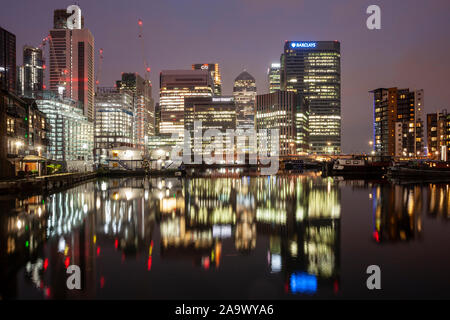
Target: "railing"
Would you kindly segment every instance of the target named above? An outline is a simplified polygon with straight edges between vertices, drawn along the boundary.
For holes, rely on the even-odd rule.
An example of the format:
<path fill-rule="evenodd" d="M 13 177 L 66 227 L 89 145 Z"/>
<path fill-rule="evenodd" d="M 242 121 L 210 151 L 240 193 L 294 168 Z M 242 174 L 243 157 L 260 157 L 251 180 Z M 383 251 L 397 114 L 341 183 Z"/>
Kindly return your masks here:
<path fill-rule="evenodd" d="M 129 166 L 122 160 L 118 160 L 117 162 L 124 168 L 127 170 L 131 170 L 131 168 L 129 168 Z"/>

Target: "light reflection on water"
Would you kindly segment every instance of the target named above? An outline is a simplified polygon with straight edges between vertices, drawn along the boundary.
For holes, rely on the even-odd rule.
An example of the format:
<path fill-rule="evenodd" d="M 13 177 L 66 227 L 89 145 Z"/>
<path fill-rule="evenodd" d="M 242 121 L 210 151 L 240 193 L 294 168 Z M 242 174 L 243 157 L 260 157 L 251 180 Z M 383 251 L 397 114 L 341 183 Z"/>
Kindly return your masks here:
<path fill-rule="evenodd" d="M 372 233 L 368 235 L 367 248 L 423 239 L 423 211 L 431 218 L 438 216 L 447 219 L 449 215 L 450 193 L 448 185 L 404 186 L 362 181 L 343 181 L 331 178 L 323 178 L 313 173 L 292 176 L 225 178 L 143 178 L 99 179 L 47 197 L 35 196 L 22 199 L 6 198 L 0 200 L 4 213 L 1 217 L 1 297 L 6 298 L 251 298 L 347 297 L 343 290 L 341 253 L 351 250 L 342 246 L 343 229 L 342 222 L 348 220 L 349 230 L 364 228 L 365 224 L 357 225 L 351 211 L 345 211 L 345 206 L 351 207 L 358 203 Z M 83 291 L 66 290 L 66 267 L 72 264 L 80 265 L 82 272 Z M 350 195 L 348 202 L 342 202 L 342 191 Z"/>

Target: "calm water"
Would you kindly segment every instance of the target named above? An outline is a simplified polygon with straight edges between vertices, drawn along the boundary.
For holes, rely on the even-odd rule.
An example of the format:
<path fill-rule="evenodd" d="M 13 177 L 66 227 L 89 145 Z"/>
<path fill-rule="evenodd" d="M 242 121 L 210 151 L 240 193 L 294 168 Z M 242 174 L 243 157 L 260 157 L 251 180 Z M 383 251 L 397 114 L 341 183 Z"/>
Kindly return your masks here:
<path fill-rule="evenodd" d="M 450 193 L 449 186 L 440 184 L 412 185 L 396 185 L 385 182 L 324 178 L 313 172 L 292 176 L 228 178 L 153 178 L 99 179 L 53 195 L 16 198 L 0 198 L 0 284 L 0 295 L 5 299 L 147 298 L 151 299 L 194 298 L 264 299 L 359 298 L 450 298 Z M 83 291 L 66 290 L 66 265 L 78 264 L 82 272 Z M 372 264 L 380 265 L 382 274 L 382 290 L 374 292 L 366 289 L 366 267 Z"/>

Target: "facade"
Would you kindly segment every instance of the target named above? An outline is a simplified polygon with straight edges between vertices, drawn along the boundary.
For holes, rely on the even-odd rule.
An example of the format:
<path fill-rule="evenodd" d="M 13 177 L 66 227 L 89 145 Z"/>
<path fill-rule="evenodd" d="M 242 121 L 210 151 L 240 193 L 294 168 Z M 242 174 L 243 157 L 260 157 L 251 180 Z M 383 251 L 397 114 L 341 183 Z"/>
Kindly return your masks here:
<path fill-rule="evenodd" d="M 410 91 L 409 89 L 387 88 L 379 88 L 372 91 L 374 100 L 373 104 L 374 110 L 374 150 L 377 155 L 388 156 L 406 156 L 410 157 L 423 155 L 424 149 L 424 133 L 422 117 L 424 106 L 424 94 L 423 90 Z"/>
<path fill-rule="evenodd" d="M 194 143 L 194 136 L 195 134 L 203 136 L 206 131 L 210 129 L 214 129 L 219 130 L 223 145 L 223 151 L 222 154 L 225 161 L 225 154 L 235 154 L 235 142 L 234 136 L 226 135 L 226 130 L 236 130 L 236 108 L 233 97 L 192 97 L 185 99 L 185 118 L 184 123 L 185 129 L 190 133 L 191 143 L 190 141 L 191 149 L 197 154 L 207 154 L 206 147 L 212 143 L 206 139 L 202 139 L 202 145 L 196 146 Z M 201 128 L 194 128 L 194 122 L 198 122 L 201 122 Z"/>
<path fill-rule="evenodd" d="M 42 49 L 30 46 L 24 46 L 23 51 L 23 65 L 17 68 L 17 94 L 23 96 L 30 97 L 34 97 L 34 93 L 43 91 L 44 79 L 44 65 L 43 54 Z"/>
<path fill-rule="evenodd" d="M 276 91 L 280 90 L 280 70 L 281 66 L 280 63 L 272 63 L 269 69 L 268 70 L 269 93 L 272 93 Z"/>
<path fill-rule="evenodd" d="M 128 91 L 121 91 L 116 88 L 108 88 L 102 87 L 97 90 L 95 102 L 95 122 L 94 145 L 94 154 L 96 161 L 100 161 L 108 155 L 108 150 L 119 147 L 124 147 L 135 148 L 134 136 L 135 118 L 134 112 L 133 95 Z"/>
<path fill-rule="evenodd" d="M 306 100 L 299 94 L 293 92 L 283 91 L 277 91 L 269 94 L 257 95 L 256 100 L 256 127 L 258 134 L 258 144 L 261 152 L 261 139 L 263 135 L 270 135 L 270 131 L 261 134 L 260 130 L 279 129 L 279 156 L 296 155 L 304 155 L 310 152 L 309 135 L 310 131 L 309 126 L 309 108 Z"/>
<path fill-rule="evenodd" d="M 143 150 L 148 140 L 148 137 L 155 134 L 155 118 L 154 103 L 152 97 L 152 86 L 150 80 L 145 80 L 136 73 L 123 73 L 121 80 L 117 81 L 116 86 L 120 91 L 129 91 L 133 96 L 133 101 L 135 118 L 134 137 L 136 148 Z"/>
<path fill-rule="evenodd" d="M 442 110 L 442 112 L 436 113 L 427 114 L 427 137 L 428 155 L 432 158 L 438 160 L 442 160 L 447 161 L 450 157 L 450 115 L 446 110 Z"/>
<path fill-rule="evenodd" d="M 16 39 L 15 35 L 0 27 L 0 88 L 15 93 L 16 91 Z"/>
<path fill-rule="evenodd" d="M 63 15 L 61 10 L 55 10 L 54 15 L 55 24 L 54 25 L 55 29 L 50 30 L 50 46 L 49 87 L 51 91 L 56 92 L 66 98 L 81 102 L 83 105 L 84 114 L 92 122 L 94 118 L 94 38 L 89 29 L 83 27 L 80 29 L 68 29 L 63 22 L 59 23 L 58 21 L 68 21 L 63 19 Z"/>
<path fill-rule="evenodd" d="M 310 108 L 309 124 L 310 128 L 310 145 L 312 153 L 321 154 L 339 154 L 341 150 L 341 82 L 340 59 L 340 43 L 336 41 L 286 41 L 281 59 L 280 82 L 281 90 L 292 91 L 301 94 L 308 100 Z"/>
<path fill-rule="evenodd" d="M 213 92 L 214 90 L 214 95 L 218 96 L 222 96 L 221 77 L 220 73 L 219 64 L 217 63 L 207 63 L 203 64 L 193 64 L 192 66 L 192 70 L 205 70 L 209 72 L 211 76 L 213 83 L 214 87 Z"/>
<path fill-rule="evenodd" d="M 25 121 L 25 125 L 27 126 L 27 132 L 25 141 L 26 147 L 28 150 L 27 154 L 43 157 L 47 154 L 47 147 L 50 142 L 49 137 L 50 130 L 51 128 L 46 116 L 45 113 L 40 110 L 35 100 L 30 98 L 22 97 L 22 99 L 26 104 L 27 109 Z"/>
<path fill-rule="evenodd" d="M 155 105 L 155 135 L 159 135 L 160 134 L 160 130 L 161 114 L 161 110 L 160 105 L 161 104 L 157 103 Z"/>
<path fill-rule="evenodd" d="M 184 134 L 184 99 L 190 97 L 209 97 L 213 96 L 213 84 L 209 72 L 204 70 L 163 70 L 160 75 L 160 111 L 161 109 L 160 130 L 160 134 L 173 133 L 178 133 L 181 139 Z"/>
<path fill-rule="evenodd" d="M 243 71 L 236 78 L 234 82 L 233 93 L 236 105 L 237 119 L 237 129 L 247 130 L 255 128 L 255 107 L 256 89 L 256 85 L 254 77 L 250 75 L 247 71 Z"/>
<path fill-rule="evenodd" d="M 93 125 L 83 113 L 82 107 L 80 103 L 69 99 L 65 99 L 50 91 L 46 91 L 36 96 L 36 103 L 39 109 L 45 116 L 49 125 L 48 137 L 49 143 L 46 155 L 48 159 L 65 162 L 70 168 L 70 163 L 81 161 L 92 161 L 93 157 L 92 151 L 93 149 Z"/>
<path fill-rule="evenodd" d="M 34 100 L 21 98 L 5 90 L 0 90 L 0 177 L 14 177 L 19 171 L 30 172 L 35 171 L 41 173 L 42 168 L 37 159 L 43 160 L 47 150 L 48 138 L 47 136 L 49 128 L 44 114 L 38 108 Z M 34 156 L 33 161 L 29 159 Z"/>

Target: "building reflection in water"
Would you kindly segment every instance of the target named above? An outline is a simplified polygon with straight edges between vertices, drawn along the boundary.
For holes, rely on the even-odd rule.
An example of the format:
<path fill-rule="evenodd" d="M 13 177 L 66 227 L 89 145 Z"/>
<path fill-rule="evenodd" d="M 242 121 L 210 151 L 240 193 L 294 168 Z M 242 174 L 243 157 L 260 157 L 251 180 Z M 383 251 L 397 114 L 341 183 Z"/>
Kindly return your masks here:
<path fill-rule="evenodd" d="M 209 272 L 214 269 L 219 273 L 222 266 L 231 263 L 246 263 L 238 257 L 247 257 L 265 263 L 266 273 L 277 278 L 287 294 L 337 293 L 340 286 L 340 254 L 341 184 L 336 180 L 311 173 L 301 175 L 262 177 L 193 178 L 189 179 L 163 178 L 99 179 L 50 196 L 35 196 L 21 199 L 1 198 L 0 204 L 4 212 L 1 216 L 0 247 L 0 294 L 2 298 L 13 298 L 20 295 L 20 282 L 35 289 L 36 297 L 55 298 L 95 298 L 110 280 L 105 275 L 120 270 L 103 262 L 103 256 L 116 257 L 123 264 L 140 262 L 143 271 L 156 272 L 154 264 L 191 262 L 194 267 Z M 406 186 L 386 184 L 372 184 L 370 196 L 373 202 L 374 240 L 381 243 L 412 240 L 422 237 L 422 213 L 425 209 L 430 215 L 447 219 L 449 215 L 450 191 L 447 185 Z M 82 290 L 66 290 L 67 265 L 78 264 L 82 272 Z"/>
<path fill-rule="evenodd" d="M 188 179 L 168 178 L 136 179 L 138 178 L 98 180 L 47 197 L 37 196 L 21 200 L 4 201 L 8 215 L 2 216 L 3 224 L 1 247 L 2 268 L 2 297 L 13 297 L 17 295 L 18 270 L 23 267 L 26 281 L 47 298 L 94 298 L 108 280 L 103 274 L 104 266 L 99 262 L 102 255 L 102 248 L 112 248 L 120 254 L 122 263 L 126 263 L 128 258 L 145 257 L 147 270 L 151 270 L 153 262 L 154 242 L 158 240 L 160 258 L 167 261 L 188 260 L 205 270 L 212 268 L 219 269 L 225 255 L 253 255 L 259 239 L 267 246 L 267 272 L 280 274 L 284 280 L 285 291 L 293 293 L 312 293 L 319 289 L 336 289 L 339 277 L 339 241 L 340 195 L 339 189 L 332 180 L 311 175 L 303 176 L 245 178 L 200 178 Z M 82 290 L 66 290 L 66 268 L 73 264 L 80 266 L 82 273 Z M 155 225 L 159 225 L 160 239 L 154 239 Z"/>
<path fill-rule="evenodd" d="M 419 185 L 378 185 L 372 188 L 373 210 L 374 227 L 373 236 L 374 241 L 381 243 L 385 243 L 401 241 L 408 241 L 421 238 L 422 230 L 422 216 L 423 202 L 425 198 L 425 191 L 423 187 Z"/>
<path fill-rule="evenodd" d="M 435 217 L 440 217 L 446 219 L 450 219 L 450 189 L 448 184 L 430 184 L 428 190 L 428 205 L 429 203 L 428 211 L 429 215 Z"/>
<path fill-rule="evenodd" d="M 241 178 L 237 179 L 223 178 L 211 179 L 197 178 L 186 180 L 184 185 L 185 203 L 180 202 L 175 215 L 175 207 L 170 207 L 173 212 L 167 219 L 171 221 L 172 233 L 167 232 L 169 222 L 161 223 L 161 233 L 163 250 L 189 249 L 189 259 L 196 259 L 195 263 L 206 269 L 219 266 L 221 255 L 250 254 L 255 250 L 258 237 L 270 239 L 267 250 L 268 272 L 284 274 L 286 290 L 293 293 L 302 292 L 315 292 L 319 282 L 326 288 L 337 291 L 339 275 L 339 245 L 340 193 L 333 180 L 311 176 Z M 225 241 L 234 241 L 234 252 L 224 252 Z M 182 254 L 173 254 L 180 258 Z"/>

